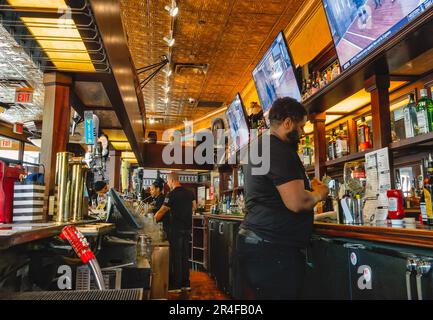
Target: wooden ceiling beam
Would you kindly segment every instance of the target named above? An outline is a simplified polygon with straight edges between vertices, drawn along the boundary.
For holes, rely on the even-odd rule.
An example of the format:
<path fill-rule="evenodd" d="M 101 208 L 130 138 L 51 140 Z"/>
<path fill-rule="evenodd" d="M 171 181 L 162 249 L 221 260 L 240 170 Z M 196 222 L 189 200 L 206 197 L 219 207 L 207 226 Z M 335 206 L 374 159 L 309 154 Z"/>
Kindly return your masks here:
<path fill-rule="evenodd" d="M 104 44 L 108 59 L 110 62 L 112 73 L 102 75 L 103 79 L 102 83 L 107 94 L 126 135 L 139 164 L 144 164 L 145 111 L 143 95 L 139 87 L 139 80 L 136 73 L 136 69 L 131 57 L 122 21 L 119 1 L 115 0 L 91 0 L 90 2 L 97 26 Z"/>

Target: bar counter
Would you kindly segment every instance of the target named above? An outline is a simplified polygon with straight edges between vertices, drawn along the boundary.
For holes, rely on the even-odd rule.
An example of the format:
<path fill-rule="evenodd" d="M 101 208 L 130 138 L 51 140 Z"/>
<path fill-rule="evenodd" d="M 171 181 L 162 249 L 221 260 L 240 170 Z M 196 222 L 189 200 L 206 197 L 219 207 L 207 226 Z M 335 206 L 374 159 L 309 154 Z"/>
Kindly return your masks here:
<path fill-rule="evenodd" d="M 87 220 L 74 223 L 70 222 L 64 223 L 51 222 L 45 223 L 22 223 L 4 224 L 0 224 L 0 250 L 4 250 L 14 246 L 34 241 L 59 235 L 63 227 L 69 225 L 84 226 L 90 224 L 94 224 L 100 222 L 97 220 Z M 108 224 L 103 224 L 103 227 L 98 232 L 105 232 L 112 230 L 113 226 Z M 84 227 L 82 231 L 86 236 L 86 228 Z M 92 229 L 92 235 L 96 231 Z"/>
<path fill-rule="evenodd" d="M 387 243 L 420 247 L 425 248 L 433 248 L 433 227 L 417 223 L 415 226 L 393 226 L 389 223 L 385 225 L 354 225 L 340 224 L 328 222 L 320 222 L 316 221 L 314 224 L 314 234 L 321 235 L 325 235 L 335 237 L 349 238 Z M 225 215 L 205 213 L 202 215 L 207 218 L 241 222 L 245 218 L 241 215 Z"/>

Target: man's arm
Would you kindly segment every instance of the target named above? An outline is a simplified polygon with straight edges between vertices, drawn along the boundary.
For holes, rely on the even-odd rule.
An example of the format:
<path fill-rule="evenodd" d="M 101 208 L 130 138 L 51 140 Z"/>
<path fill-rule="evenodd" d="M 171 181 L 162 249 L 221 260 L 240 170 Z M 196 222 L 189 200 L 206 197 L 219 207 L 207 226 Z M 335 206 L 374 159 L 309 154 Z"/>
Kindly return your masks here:
<path fill-rule="evenodd" d="M 304 180 L 293 180 L 276 187 L 286 207 L 290 210 L 296 213 L 307 211 L 311 211 L 318 202 L 326 200 L 328 192 L 328 188 L 324 184 L 316 182 L 313 187 L 313 192 L 304 189 Z"/>
<path fill-rule="evenodd" d="M 166 213 L 170 210 L 170 208 L 164 205 L 162 205 L 160 209 L 156 212 L 155 216 L 155 220 L 156 222 L 160 222 L 163 218 Z"/>

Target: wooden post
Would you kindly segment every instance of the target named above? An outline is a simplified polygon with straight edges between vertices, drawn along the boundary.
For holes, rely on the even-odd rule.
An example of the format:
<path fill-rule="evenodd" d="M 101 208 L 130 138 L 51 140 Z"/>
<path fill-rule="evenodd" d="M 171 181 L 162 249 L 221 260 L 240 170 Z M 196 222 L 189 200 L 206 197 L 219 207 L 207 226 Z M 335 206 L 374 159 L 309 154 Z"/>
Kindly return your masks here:
<path fill-rule="evenodd" d="M 310 115 L 310 120 L 313 124 L 314 132 L 313 136 L 314 142 L 314 149 L 315 171 L 315 178 L 321 179 L 326 173 L 326 168 L 325 163 L 327 159 L 327 151 L 325 131 L 326 129 L 325 123 L 326 119 L 326 113 L 321 113 L 315 114 Z"/>
<path fill-rule="evenodd" d="M 378 149 L 388 147 L 392 141 L 391 130 L 390 96 L 389 95 L 390 80 L 389 75 L 374 75 L 365 82 L 365 88 L 367 92 L 370 92 L 371 96 L 371 103 L 373 135 L 373 148 Z M 391 184 L 394 188 L 394 169 L 390 169 Z M 393 155 L 391 151 L 389 151 L 389 156 L 390 168 L 393 168 Z"/>
<path fill-rule="evenodd" d="M 21 141 L 19 143 L 19 152 L 18 159 L 19 161 L 23 161 L 24 157 L 25 142 Z"/>
<path fill-rule="evenodd" d="M 55 72 L 51 73 L 45 73 L 44 78 L 45 93 L 42 132 L 41 161 L 45 168 L 45 202 L 44 209 L 45 219 L 48 219 L 48 200 L 49 196 L 54 194 L 55 184 L 56 156 L 57 152 L 65 152 L 67 149 L 67 144 L 69 140 L 69 119 L 70 115 L 69 96 L 70 88 L 72 81 L 70 77 L 60 73 Z"/>
<path fill-rule="evenodd" d="M 107 163 L 109 178 L 109 186 L 110 188 L 114 188 L 115 190 L 120 191 L 120 182 L 121 160 L 121 152 L 116 150 L 111 150 L 110 153 L 109 162 Z"/>
<path fill-rule="evenodd" d="M 357 126 L 356 121 L 352 118 L 348 120 L 348 126 L 349 146 L 349 150 L 350 154 L 354 154 L 357 153 L 358 150 L 357 145 L 358 144 L 357 137 Z"/>
<path fill-rule="evenodd" d="M 373 135 L 373 148 L 378 149 L 388 147 L 391 141 L 391 128 L 390 105 L 389 90 L 390 84 L 389 75 L 374 75 L 365 82 L 365 90 L 371 94 L 371 103 Z"/>

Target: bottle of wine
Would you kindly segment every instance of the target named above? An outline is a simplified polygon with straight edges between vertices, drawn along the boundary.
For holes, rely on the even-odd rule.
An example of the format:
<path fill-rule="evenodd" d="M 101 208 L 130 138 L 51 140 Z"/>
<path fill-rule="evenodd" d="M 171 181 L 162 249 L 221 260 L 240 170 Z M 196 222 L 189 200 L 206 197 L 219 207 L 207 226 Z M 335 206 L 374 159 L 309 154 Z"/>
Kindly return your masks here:
<path fill-rule="evenodd" d="M 404 116 L 405 130 L 406 138 L 410 138 L 415 136 L 416 134 L 416 128 L 418 127 L 417 120 L 417 115 L 415 107 L 415 103 L 414 94 L 412 93 L 410 94 L 409 95 L 409 102 L 403 109 Z"/>
<path fill-rule="evenodd" d="M 328 156 L 330 160 L 336 159 L 336 148 L 335 133 L 335 129 L 332 129 L 332 130 L 329 141 L 328 148 Z"/>
<path fill-rule="evenodd" d="M 304 166 L 308 166 L 312 165 L 312 149 L 310 145 L 310 140 L 309 136 L 306 136 L 306 142 L 304 147 L 303 160 Z"/>
<path fill-rule="evenodd" d="M 426 110 L 427 116 L 427 122 L 428 132 L 433 132 L 433 100 L 429 98 L 427 93 L 427 89 L 421 89 L 420 92 L 421 97 L 419 99 L 417 108 L 421 107 Z"/>
<path fill-rule="evenodd" d="M 344 156 L 348 155 L 348 139 L 344 131 L 343 124 L 340 124 L 339 127 L 339 131 L 337 135 L 336 142 L 336 154 L 337 158 L 340 158 Z"/>
<path fill-rule="evenodd" d="M 417 123 L 417 130 L 416 130 L 418 135 L 427 133 L 430 131 L 429 126 L 429 121 L 427 107 L 428 98 L 427 96 L 427 92 L 424 88 L 424 93 L 422 89 L 421 92 L 421 98 L 418 102 L 417 107 L 416 105 Z M 423 96 L 423 92 L 424 94 L 426 96 Z"/>

